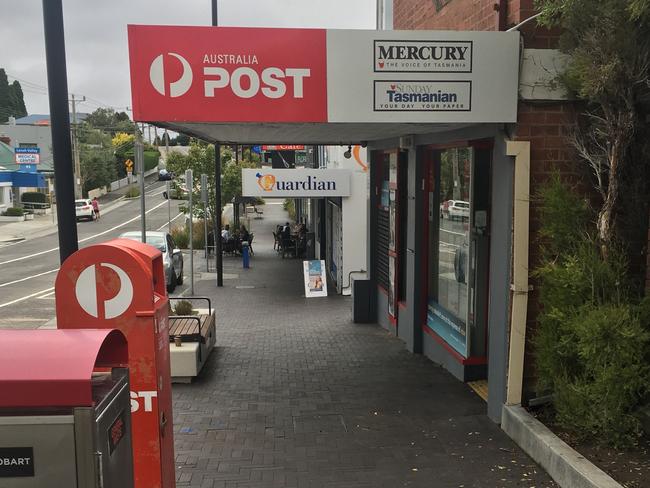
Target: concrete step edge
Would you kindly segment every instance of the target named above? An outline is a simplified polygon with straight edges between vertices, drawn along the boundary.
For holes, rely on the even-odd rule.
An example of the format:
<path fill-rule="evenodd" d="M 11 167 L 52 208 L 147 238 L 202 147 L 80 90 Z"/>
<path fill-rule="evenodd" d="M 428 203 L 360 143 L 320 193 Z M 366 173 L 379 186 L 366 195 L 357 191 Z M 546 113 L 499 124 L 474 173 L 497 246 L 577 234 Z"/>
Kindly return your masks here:
<path fill-rule="evenodd" d="M 536 419 L 525 409 L 519 405 L 507 406 L 503 407 L 501 427 L 532 459 L 543 467 L 554 480 L 563 488 L 624 488 L 619 483 L 564 442 L 542 423 Z"/>

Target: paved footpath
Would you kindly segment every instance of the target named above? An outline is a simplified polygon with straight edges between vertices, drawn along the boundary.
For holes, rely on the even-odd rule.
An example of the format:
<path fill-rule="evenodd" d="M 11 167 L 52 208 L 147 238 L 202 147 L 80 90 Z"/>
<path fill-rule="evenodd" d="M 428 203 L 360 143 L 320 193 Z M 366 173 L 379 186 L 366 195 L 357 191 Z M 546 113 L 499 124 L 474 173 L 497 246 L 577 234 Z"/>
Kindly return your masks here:
<path fill-rule="evenodd" d="M 422 356 L 408 353 L 401 342 L 376 325 L 351 324 L 351 298 L 338 296 L 307 299 L 303 297 L 301 261 L 277 257 L 272 248 L 271 227 L 287 218 L 280 205 L 265 205 L 265 219 L 254 221 L 255 253 L 250 271 L 241 269 L 241 259 L 225 257 L 225 288 L 216 290 L 213 274 L 198 276 L 196 293 L 214 297 L 217 313 L 217 346 L 199 378 L 189 385 L 174 385 L 174 404 L 177 487 L 301 487 L 310 488 L 441 487 L 548 487 L 557 485 L 485 416 L 486 404 L 466 386 Z"/>

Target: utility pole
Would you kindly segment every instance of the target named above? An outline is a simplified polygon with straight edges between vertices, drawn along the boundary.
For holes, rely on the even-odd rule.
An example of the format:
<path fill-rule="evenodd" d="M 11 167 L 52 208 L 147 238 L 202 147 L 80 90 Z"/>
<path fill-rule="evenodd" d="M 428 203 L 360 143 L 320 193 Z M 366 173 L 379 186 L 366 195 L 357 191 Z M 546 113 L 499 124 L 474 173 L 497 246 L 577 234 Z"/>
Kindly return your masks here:
<path fill-rule="evenodd" d="M 218 288 L 223 286 L 223 260 L 221 235 L 222 225 L 222 208 L 221 204 L 222 198 L 221 171 L 221 165 L 220 144 L 215 141 L 215 201 L 216 210 L 215 213 L 215 243 L 217 284 Z M 218 0 L 211 0 L 212 10 L 212 26 L 218 26 Z"/>
<path fill-rule="evenodd" d="M 78 241 L 74 195 L 74 177 L 71 164 L 72 158 L 66 65 L 64 30 L 62 6 L 62 0 L 42 0 L 48 86 L 51 125 L 57 211 L 59 250 L 61 265 L 72 254 L 78 250 Z"/>
<path fill-rule="evenodd" d="M 80 153 L 78 137 L 78 125 L 76 107 L 76 103 L 86 101 L 86 97 L 84 96 L 80 99 L 75 98 L 73 93 L 70 101 L 72 105 L 73 125 L 72 135 L 74 163 L 75 183 L 75 196 L 78 200 L 83 197 L 82 193 L 80 161 Z"/>
<path fill-rule="evenodd" d="M 136 126 L 136 131 L 134 145 L 134 153 L 136 173 L 138 177 L 140 192 L 140 198 L 141 240 L 144 244 L 147 242 L 146 237 L 146 220 L 145 197 L 144 174 L 144 168 L 143 145 L 141 135 Z"/>

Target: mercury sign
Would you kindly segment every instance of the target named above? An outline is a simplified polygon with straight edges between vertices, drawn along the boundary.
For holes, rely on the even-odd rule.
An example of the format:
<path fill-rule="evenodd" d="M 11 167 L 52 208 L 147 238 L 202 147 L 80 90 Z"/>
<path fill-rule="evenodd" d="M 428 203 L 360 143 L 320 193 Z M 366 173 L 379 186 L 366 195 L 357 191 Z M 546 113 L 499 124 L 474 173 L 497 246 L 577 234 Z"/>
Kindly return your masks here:
<path fill-rule="evenodd" d="M 15 160 L 16 164 L 34 165 L 39 164 L 40 160 L 40 148 L 34 147 L 30 147 L 26 148 L 17 147 L 15 150 Z"/>
<path fill-rule="evenodd" d="M 350 195 L 350 171 L 340 169 L 282 169 L 261 168 L 257 169 L 242 169 L 242 196 L 295 198 L 304 197 L 345 197 Z"/>

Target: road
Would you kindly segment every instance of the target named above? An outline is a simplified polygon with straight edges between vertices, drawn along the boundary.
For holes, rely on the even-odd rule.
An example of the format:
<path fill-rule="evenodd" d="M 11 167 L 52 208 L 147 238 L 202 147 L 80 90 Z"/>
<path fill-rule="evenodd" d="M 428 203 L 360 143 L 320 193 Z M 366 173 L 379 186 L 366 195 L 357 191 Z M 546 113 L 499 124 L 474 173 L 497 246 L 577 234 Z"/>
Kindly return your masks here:
<path fill-rule="evenodd" d="M 39 328 L 55 316 L 54 283 L 59 266 L 58 236 L 55 229 L 51 234 L 27 240 L 0 248 L 0 328 Z M 140 199 L 118 201 L 107 207 L 99 220 L 95 222 L 81 222 L 77 223 L 79 246 L 80 248 L 117 237 L 122 233 L 131 230 L 140 230 Z M 164 183 L 156 182 L 146 188 L 145 193 L 147 230 L 166 230 L 168 219 L 167 201 L 163 197 Z M 181 220 L 178 207 L 182 201 L 171 200 L 171 219 Z M 174 295 L 180 293 L 187 285 L 175 289 Z M 190 263 L 186 263 L 187 270 Z"/>

